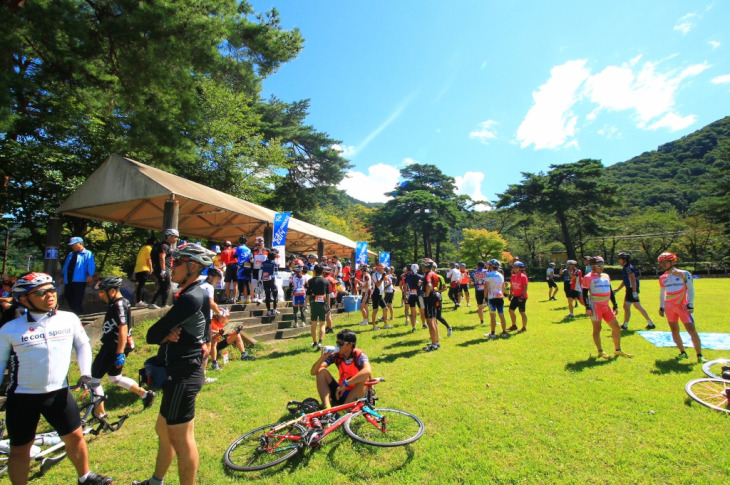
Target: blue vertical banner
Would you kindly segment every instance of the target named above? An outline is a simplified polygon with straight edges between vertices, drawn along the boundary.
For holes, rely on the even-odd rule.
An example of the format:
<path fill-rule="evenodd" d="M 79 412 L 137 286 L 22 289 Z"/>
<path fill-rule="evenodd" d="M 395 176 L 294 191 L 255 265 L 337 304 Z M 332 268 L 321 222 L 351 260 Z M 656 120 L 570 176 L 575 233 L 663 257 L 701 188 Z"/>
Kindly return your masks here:
<path fill-rule="evenodd" d="M 274 224 L 272 240 L 272 246 L 284 246 L 285 244 L 289 221 L 291 217 L 291 212 L 284 212 L 282 213 L 276 213 L 274 219 Z"/>
<path fill-rule="evenodd" d="M 391 257 L 390 252 L 385 252 L 381 251 L 380 253 L 379 251 L 379 262 L 387 267 L 390 267 L 391 261 Z"/>
<path fill-rule="evenodd" d="M 279 267 L 285 266 L 286 256 L 285 248 L 286 236 L 287 234 L 289 221 L 291 217 L 291 212 L 284 212 L 282 213 L 276 213 L 274 219 L 274 224 L 272 238 L 272 248 L 276 248 L 279 252 L 277 259 L 277 263 Z"/>
<path fill-rule="evenodd" d="M 356 242 L 356 264 L 360 265 L 361 264 L 368 264 L 368 242 Z"/>

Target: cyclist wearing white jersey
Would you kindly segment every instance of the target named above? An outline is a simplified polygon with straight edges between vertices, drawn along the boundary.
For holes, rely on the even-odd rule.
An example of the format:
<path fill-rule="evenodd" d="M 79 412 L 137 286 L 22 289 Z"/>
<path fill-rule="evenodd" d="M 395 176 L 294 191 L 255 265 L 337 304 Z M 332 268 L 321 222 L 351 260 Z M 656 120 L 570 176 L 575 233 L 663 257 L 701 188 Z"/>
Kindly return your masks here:
<path fill-rule="evenodd" d="M 54 281 L 51 276 L 43 273 L 28 273 L 18 279 L 12 289 L 13 297 L 29 311 L 24 315 L 9 322 L 0 329 L 0 376 L 9 362 L 10 379 L 6 407 L 6 421 L 10 444 L 10 453 L 8 461 L 8 473 L 13 484 L 26 484 L 30 467 L 30 449 L 33 444 L 38 422 L 42 414 L 64 442 L 66 451 L 79 476 L 78 483 L 91 484 L 107 484 L 113 482 L 113 478 L 97 475 L 89 470 L 87 448 L 82 433 L 79 408 L 68 386 L 67 377 L 71 359 L 71 351 L 75 348 L 82 377 L 80 383 L 88 384 L 91 379 L 91 349 L 88 338 L 77 316 L 69 312 L 57 311 L 57 295 Z"/>

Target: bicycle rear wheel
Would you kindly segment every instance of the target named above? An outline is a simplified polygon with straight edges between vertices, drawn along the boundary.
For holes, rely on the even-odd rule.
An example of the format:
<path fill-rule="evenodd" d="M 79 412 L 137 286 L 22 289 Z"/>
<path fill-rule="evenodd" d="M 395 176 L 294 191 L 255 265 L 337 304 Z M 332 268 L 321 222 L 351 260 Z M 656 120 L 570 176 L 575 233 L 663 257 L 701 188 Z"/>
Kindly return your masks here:
<path fill-rule="evenodd" d="M 730 381 L 719 379 L 702 378 L 690 381 L 685 385 L 685 390 L 692 399 L 705 406 L 720 411 L 730 413 Z"/>
<path fill-rule="evenodd" d="M 370 411 L 366 408 L 351 416 L 343 425 L 347 434 L 357 441 L 370 445 L 387 447 L 400 446 L 414 442 L 422 436 L 425 426 L 419 418 L 407 412 L 395 409 L 377 408 Z"/>
<path fill-rule="evenodd" d="M 730 359 L 716 359 L 707 362 L 702 365 L 702 370 L 708 377 L 718 379 L 722 379 L 721 375 L 723 366 L 730 366 Z"/>
<path fill-rule="evenodd" d="M 273 428 L 278 424 L 271 424 L 257 428 L 241 436 L 232 443 L 224 454 L 224 461 L 227 467 L 237 471 L 255 471 L 274 466 L 287 460 L 299 452 L 301 448 L 299 439 L 305 431 L 304 427 L 295 423 L 274 432 Z"/>

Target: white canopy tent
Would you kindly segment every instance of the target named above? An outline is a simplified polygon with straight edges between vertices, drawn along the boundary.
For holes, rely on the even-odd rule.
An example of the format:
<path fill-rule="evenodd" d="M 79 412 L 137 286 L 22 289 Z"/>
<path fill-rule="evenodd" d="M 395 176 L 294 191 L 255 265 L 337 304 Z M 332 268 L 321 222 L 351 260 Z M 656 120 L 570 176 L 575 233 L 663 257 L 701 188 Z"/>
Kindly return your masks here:
<path fill-rule="evenodd" d="M 184 237 L 221 242 L 229 240 L 236 244 L 240 235 L 249 237 L 262 235 L 267 226 L 273 225 L 274 211 L 116 154 L 112 154 L 76 191 L 69 196 L 57 210 L 58 214 L 115 222 L 135 227 L 161 231 L 166 200 L 176 200 L 178 204 L 178 229 Z M 289 224 L 286 242 L 287 252 L 317 253 L 320 240 L 324 246 L 324 254 L 328 256 L 336 254 L 341 257 L 351 257 L 357 243 L 344 236 L 291 217 Z"/>

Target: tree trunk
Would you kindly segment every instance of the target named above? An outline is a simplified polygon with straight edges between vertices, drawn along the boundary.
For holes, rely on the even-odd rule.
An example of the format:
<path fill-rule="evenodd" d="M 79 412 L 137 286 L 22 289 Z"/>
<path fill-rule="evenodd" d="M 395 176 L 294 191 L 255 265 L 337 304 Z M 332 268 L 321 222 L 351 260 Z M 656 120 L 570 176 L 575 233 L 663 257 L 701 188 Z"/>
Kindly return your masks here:
<path fill-rule="evenodd" d="M 569 259 L 578 259 L 575 251 L 575 247 L 571 237 L 569 231 L 568 223 L 566 215 L 563 211 L 556 211 L 556 217 L 560 226 L 563 239 L 562 243 L 564 244 L 568 258 Z"/>
<path fill-rule="evenodd" d="M 436 245 L 436 256 L 435 260 L 436 262 L 440 261 L 440 240 L 437 240 Z"/>
<path fill-rule="evenodd" d="M 418 260 L 418 234 L 415 229 L 413 232 L 414 238 L 414 247 L 413 262 L 419 261 Z"/>

